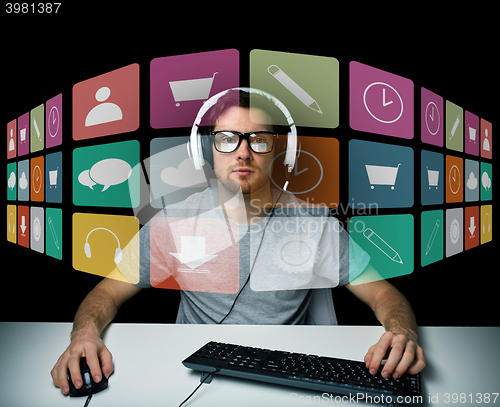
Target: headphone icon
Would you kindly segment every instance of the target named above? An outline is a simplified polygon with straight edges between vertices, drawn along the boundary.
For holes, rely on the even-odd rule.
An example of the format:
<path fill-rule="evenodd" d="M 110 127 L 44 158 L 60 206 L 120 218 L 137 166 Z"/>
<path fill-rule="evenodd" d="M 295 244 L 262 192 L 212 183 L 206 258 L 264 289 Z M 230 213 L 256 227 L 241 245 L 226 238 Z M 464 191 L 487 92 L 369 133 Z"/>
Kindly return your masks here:
<path fill-rule="evenodd" d="M 489 213 L 486 212 L 483 217 L 483 234 L 486 233 L 486 216 L 488 219 L 488 228 L 487 232 L 489 233 L 491 229 L 491 224 L 490 217 Z"/>
<path fill-rule="evenodd" d="M 122 253 L 119 240 L 115 233 L 108 229 L 103 227 L 99 227 L 94 229 L 89 232 L 86 238 L 86 242 L 84 246 L 84 251 L 87 257 L 87 258 L 91 258 L 91 252 L 90 245 L 88 242 L 89 237 L 94 231 L 99 230 L 105 230 L 112 234 L 115 238 L 117 240 L 118 246 L 118 247 L 115 252 L 114 259 L 115 264 L 119 264 L 122 259 Z"/>
<path fill-rule="evenodd" d="M 229 89 L 221 92 L 213 96 L 206 101 L 198 113 L 191 130 L 190 136 L 190 140 L 187 145 L 188 155 L 192 160 L 196 170 L 201 170 L 205 162 L 203 157 L 201 136 L 197 130 L 206 112 L 217 103 L 218 100 L 229 92 L 237 90 L 260 95 L 266 98 L 279 108 L 285 117 L 290 128 L 290 130 L 287 135 L 287 147 L 284 160 L 284 164 L 287 168 L 287 173 L 290 173 L 294 167 L 298 152 L 297 130 L 293 120 L 287 108 L 277 98 L 266 92 L 256 89 L 243 87 Z"/>

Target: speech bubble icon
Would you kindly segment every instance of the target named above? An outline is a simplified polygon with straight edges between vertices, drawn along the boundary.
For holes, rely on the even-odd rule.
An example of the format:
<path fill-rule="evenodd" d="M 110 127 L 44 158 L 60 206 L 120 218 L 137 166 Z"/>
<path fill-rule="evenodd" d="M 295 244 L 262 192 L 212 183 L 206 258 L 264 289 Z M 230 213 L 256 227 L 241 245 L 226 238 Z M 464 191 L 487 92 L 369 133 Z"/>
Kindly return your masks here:
<path fill-rule="evenodd" d="M 487 190 L 491 187 L 491 180 L 487 172 L 483 172 L 482 177 L 482 183 L 483 187 Z"/>
<path fill-rule="evenodd" d="M 132 169 L 129 163 L 123 160 L 114 158 L 108 158 L 100 161 L 93 165 L 90 171 L 89 175 L 92 180 L 99 184 L 104 185 L 104 187 L 101 192 L 106 191 L 110 186 L 119 184 L 128 180 L 132 173 Z"/>
<path fill-rule="evenodd" d="M 93 190 L 93 186 L 97 184 L 90 178 L 90 172 L 89 170 L 85 170 L 81 172 L 78 177 L 78 180 L 82 185 L 87 186 L 91 189 Z"/>
<path fill-rule="evenodd" d="M 8 187 L 12 190 L 13 190 L 16 184 L 16 176 L 14 172 L 11 172 L 10 176 L 8 180 Z"/>

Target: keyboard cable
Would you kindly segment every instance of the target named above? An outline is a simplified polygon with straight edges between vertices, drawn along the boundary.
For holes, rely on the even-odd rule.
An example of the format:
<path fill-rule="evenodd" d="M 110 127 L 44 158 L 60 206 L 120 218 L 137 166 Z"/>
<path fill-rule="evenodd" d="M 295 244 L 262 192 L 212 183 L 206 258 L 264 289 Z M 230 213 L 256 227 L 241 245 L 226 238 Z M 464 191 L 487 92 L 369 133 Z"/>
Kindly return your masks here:
<path fill-rule="evenodd" d="M 196 392 L 201 386 L 201 385 L 205 383 L 210 384 L 212 380 L 213 374 L 217 373 L 220 369 L 217 369 L 216 371 L 209 373 L 202 373 L 201 380 L 200 378 L 200 383 L 194 390 L 178 407 L 182 407 Z"/>

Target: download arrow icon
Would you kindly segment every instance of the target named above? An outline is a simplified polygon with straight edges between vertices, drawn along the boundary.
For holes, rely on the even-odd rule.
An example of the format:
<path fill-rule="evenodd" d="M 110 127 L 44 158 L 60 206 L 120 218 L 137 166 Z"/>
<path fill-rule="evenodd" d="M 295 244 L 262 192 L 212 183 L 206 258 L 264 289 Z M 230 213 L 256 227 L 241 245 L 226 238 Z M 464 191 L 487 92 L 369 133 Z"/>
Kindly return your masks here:
<path fill-rule="evenodd" d="M 195 269 L 205 263 L 218 256 L 216 255 L 207 255 L 205 251 L 205 237 L 189 236 L 181 236 L 181 253 L 169 253 L 192 269 Z"/>
<path fill-rule="evenodd" d="M 22 216 L 21 225 L 20 225 L 23 236 L 26 229 L 25 220 L 25 216 Z"/>
<path fill-rule="evenodd" d="M 475 228 L 474 221 L 475 218 L 474 217 L 470 217 L 470 227 L 468 228 L 470 232 L 471 236 L 474 236 L 474 232 L 476 227 Z"/>

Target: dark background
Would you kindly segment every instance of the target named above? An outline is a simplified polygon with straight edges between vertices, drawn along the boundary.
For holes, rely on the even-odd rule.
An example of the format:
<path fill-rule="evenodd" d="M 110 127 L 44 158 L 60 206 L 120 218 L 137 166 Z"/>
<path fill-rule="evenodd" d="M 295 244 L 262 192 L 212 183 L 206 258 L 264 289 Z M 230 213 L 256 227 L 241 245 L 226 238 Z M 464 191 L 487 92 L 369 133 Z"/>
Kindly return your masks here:
<path fill-rule="evenodd" d="M 255 21 L 248 17 L 229 21 L 217 19 L 197 25 L 187 17 L 174 27 L 170 22 L 174 17 L 171 9 L 159 31 L 150 32 L 146 16 L 130 10 L 122 23 L 113 25 L 107 11 L 94 12 L 63 8 L 58 16 L 9 16 L 2 36 L 3 60 L 2 68 L 3 118 L 4 125 L 59 93 L 63 93 L 63 144 L 49 151 L 63 151 L 64 181 L 63 204 L 40 204 L 63 209 L 64 254 L 61 261 L 5 241 L 1 286 L 0 321 L 71 321 L 81 300 L 100 281 L 99 277 L 72 269 L 71 218 L 74 212 L 108 213 L 132 215 L 132 209 L 77 207 L 73 205 L 70 181 L 72 150 L 77 147 L 133 139 L 141 141 L 141 160 L 148 157 L 150 139 L 167 135 L 188 135 L 188 128 L 156 130 L 149 127 L 149 64 L 152 58 L 231 48 L 240 51 L 240 85 L 248 85 L 249 51 L 259 49 L 336 57 L 340 63 L 340 126 L 335 129 L 308 129 L 308 134 L 335 137 L 340 141 L 340 201 L 347 203 L 347 143 L 353 138 L 410 146 L 415 152 L 415 203 L 413 208 L 380 210 L 379 214 L 412 213 L 415 221 L 415 268 L 413 274 L 389 280 L 407 296 L 415 311 L 419 325 L 446 326 L 498 326 L 498 266 L 494 252 L 498 248 L 495 231 L 493 241 L 422 268 L 420 264 L 420 212 L 427 210 L 472 206 L 483 202 L 424 206 L 420 204 L 419 172 L 420 151 L 424 149 L 462 157 L 474 158 L 461 153 L 420 143 L 420 88 L 424 87 L 488 121 L 496 128 L 498 112 L 498 45 L 489 21 L 479 22 L 468 32 L 463 26 L 437 30 L 431 21 L 420 20 L 417 30 L 402 35 L 402 27 L 386 24 L 362 33 L 354 16 L 346 15 L 344 31 L 333 30 L 332 24 L 284 25 L 261 36 L 262 29 L 277 28 L 273 20 Z M 132 63 L 140 64 L 140 126 L 137 131 L 96 140 L 74 141 L 71 136 L 72 87 L 76 83 Z M 354 60 L 410 79 L 414 82 L 415 104 L 415 136 L 412 141 L 353 131 L 349 126 L 348 97 L 349 63 Z M 151 288 L 142 292 L 124 305 L 117 318 L 116 322 L 175 322 L 179 292 Z M 344 288 L 336 288 L 334 295 L 339 322 L 346 325 L 377 324 L 373 314 Z M 75 26 L 72 22 L 79 19 L 87 22 L 82 26 Z M 42 151 L 23 157 L 30 158 L 46 153 Z M 8 204 L 27 204 L 13 201 Z"/>

